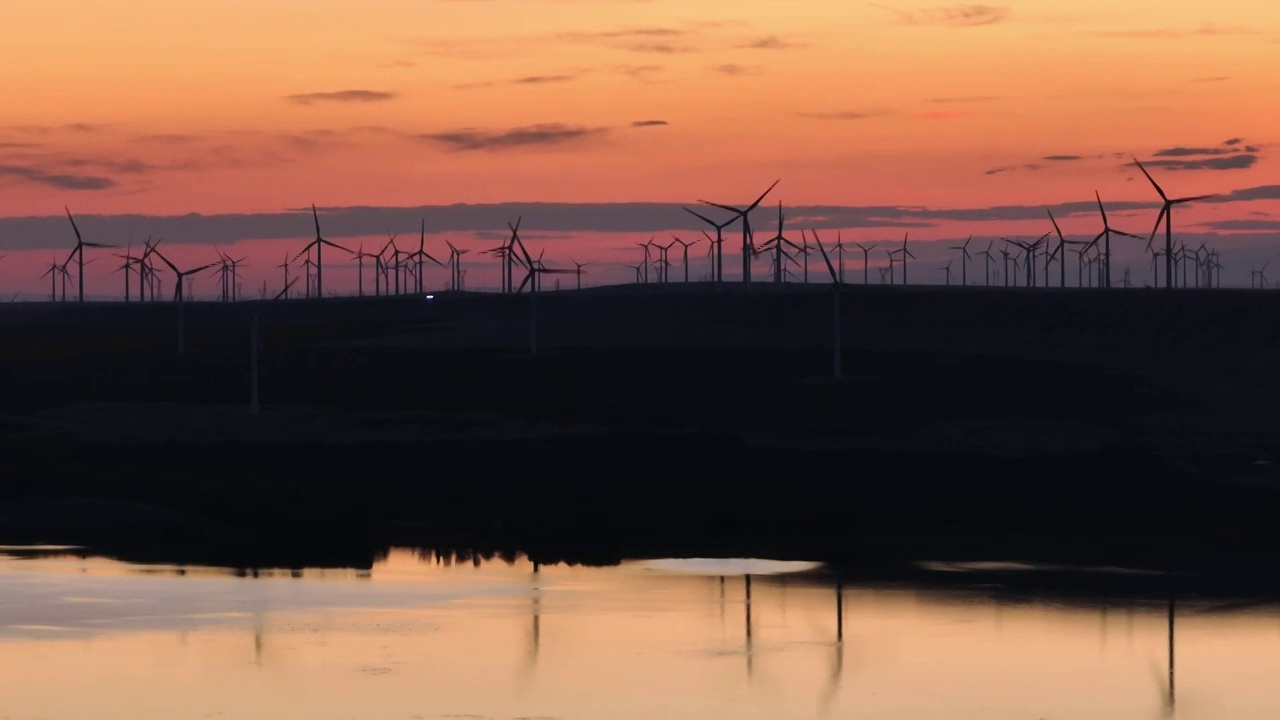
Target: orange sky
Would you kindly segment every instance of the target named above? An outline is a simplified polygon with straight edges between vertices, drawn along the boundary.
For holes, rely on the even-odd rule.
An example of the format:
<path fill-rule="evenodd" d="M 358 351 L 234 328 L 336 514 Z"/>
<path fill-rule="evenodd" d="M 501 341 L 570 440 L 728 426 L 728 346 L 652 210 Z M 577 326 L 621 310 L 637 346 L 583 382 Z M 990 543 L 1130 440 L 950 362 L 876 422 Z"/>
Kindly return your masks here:
<path fill-rule="evenodd" d="M 1087 200 L 1096 187 L 1109 199 L 1150 199 L 1123 159 L 1181 147 L 1222 151 L 1228 138 L 1242 138 L 1229 169 L 1177 171 L 1171 192 L 1216 192 L 1267 184 L 1280 57 L 1280 5 L 1252 0 L 1224 0 L 1209 7 L 1191 0 L 1057 3 L 1011 0 L 990 5 L 802 0 L 750 4 L 720 0 L 371 0 L 358 5 L 331 0 L 178 4 L 156 0 L 17 0 L 8 4 L 1 28 L 0 107 L 0 217 L 58 214 L 65 203 L 80 213 L 272 212 L 306 205 L 422 205 L 519 201 L 745 201 L 778 176 L 783 203 L 884 204 L 965 207 Z M 459 148 L 461 141 L 500 143 L 499 147 Z"/>

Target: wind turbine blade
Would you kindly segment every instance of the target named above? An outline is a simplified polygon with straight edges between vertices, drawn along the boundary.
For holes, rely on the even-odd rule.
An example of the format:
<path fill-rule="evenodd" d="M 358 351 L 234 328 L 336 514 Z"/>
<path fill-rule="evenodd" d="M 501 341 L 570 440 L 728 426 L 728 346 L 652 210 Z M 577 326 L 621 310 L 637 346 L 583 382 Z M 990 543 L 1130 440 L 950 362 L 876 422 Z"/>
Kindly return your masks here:
<path fill-rule="evenodd" d="M 318 215 L 315 204 L 313 202 L 312 206 L 313 212 L 313 216 L 315 227 L 317 240 L 321 237 L 321 232 L 319 223 L 318 219 Z"/>
<path fill-rule="evenodd" d="M 175 273 L 179 273 L 178 269 L 167 257 L 162 254 L 157 250 L 154 250 L 154 254 L 161 258 L 161 260 Z"/>
<path fill-rule="evenodd" d="M 814 235 L 815 244 L 817 244 L 826 266 L 833 281 L 837 285 L 841 285 L 840 280 L 837 272 L 829 258 L 828 254 L 817 235 L 815 230 Z"/>
<path fill-rule="evenodd" d="M 1104 222 L 1104 227 L 1108 226 L 1108 219 L 1102 202 L 1100 198 L 1100 195 L 1096 189 L 1095 191 L 1095 195 L 1100 212 L 1101 215 Z"/>
<path fill-rule="evenodd" d="M 1051 210 L 1046 209 L 1047 213 L 1060 240 L 1065 241 L 1059 226 L 1056 222 Z"/>
<path fill-rule="evenodd" d="M 1153 186 L 1163 200 L 1167 201 L 1168 199 L 1164 191 L 1154 179 L 1147 171 L 1140 161 L 1134 158 L 1135 163 Z"/>
<path fill-rule="evenodd" d="M 74 232 L 76 236 L 78 244 L 83 242 L 82 239 L 81 234 L 76 223 L 69 210 L 65 205 L 64 209 L 73 227 Z"/>
<path fill-rule="evenodd" d="M 305 255 L 308 255 L 312 247 L 318 244 L 319 240 L 314 240 L 309 243 L 293 257 L 293 263 Z M 222 255 L 220 250 L 218 253 L 221 258 Z"/>
<path fill-rule="evenodd" d="M 686 207 L 684 210 L 689 213 L 700 219 L 710 225 L 716 226 L 716 223 L 705 216 L 691 209 Z"/>
<path fill-rule="evenodd" d="M 1171 201 L 1174 204 L 1180 204 L 1195 201 L 1207 199 L 1215 197 L 1215 195 L 1204 195 L 1200 196 L 1195 196 L 1175 199 Z"/>
<path fill-rule="evenodd" d="M 748 207 L 745 212 L 749 212 L 757 207 L 763 200 L 776 186 L 780 182 L 780 178 L 772 184 L 757 198 L 755 202 Z"/>
<path fill-rule="evenodd" d="M 700 203 L 719 208 L 734 213 L 738 215 L 742 215 L 744 211 L 740 210 L 740 209 L 704 200 L 699 200 Z"/>
<path fill-rule="evenodd" d="M 1151 242 L 1155 237 L 1159 230 L 1160 224 L 1164 219 L 1169 210 L 1169 205 L 1165 204 L 1158 215 L 1152 232 L 1149 239 L 1148 246 L 1149 248 Z"/>

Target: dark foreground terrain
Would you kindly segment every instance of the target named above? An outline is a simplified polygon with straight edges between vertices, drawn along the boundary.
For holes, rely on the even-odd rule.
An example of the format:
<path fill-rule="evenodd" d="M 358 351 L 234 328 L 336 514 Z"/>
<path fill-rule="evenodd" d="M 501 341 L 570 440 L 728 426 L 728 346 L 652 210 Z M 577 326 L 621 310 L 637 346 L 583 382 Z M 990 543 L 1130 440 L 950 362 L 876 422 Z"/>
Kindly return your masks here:
<path fill-rule="evenodd" d="M 1280 398 L 1280 294 L 1227 291 L 1070 292 L 924 288 L 849 288 L 843 300 L 844 382 L 831 382 L 832 298 L 829 288 L 653 286 L 542 294 L 536 300 L 537 356 L 530 355 L 530 298 L 472 295 L 185 306 L 185 354 L 176 353 L 178 308 L 173 304 L 11 305 L 1 311 L 0 442 L 4 455 L 0 542 L 69 542 L 116 548 L 140 559 L 202 558 L 229 564 L 354 563 L 386 543 L 529 551 L 544 558 L 605 562 L 655 555 L 740 555 L 804 557 L 866 567 L 909 559 L 1017 559 L 1133 566 L 1245 577 L 1280 558 L 1280 480 L 1271 467 L 1280 438 L 1273 410 Z M 250 415 L 250 320 L 260 324 L 260 414 Z"/>

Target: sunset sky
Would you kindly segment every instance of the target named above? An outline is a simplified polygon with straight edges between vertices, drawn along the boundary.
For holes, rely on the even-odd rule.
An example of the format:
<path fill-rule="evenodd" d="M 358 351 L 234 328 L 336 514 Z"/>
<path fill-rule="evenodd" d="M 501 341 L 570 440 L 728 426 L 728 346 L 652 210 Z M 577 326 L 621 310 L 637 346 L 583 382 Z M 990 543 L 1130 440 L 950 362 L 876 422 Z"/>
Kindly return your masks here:
<path fill-rule="evenodd" d="M 1248 268 L 1276 253 L 1268 240 L 1280 230 L 1280 202 L 1270 129 L 1280 107 L 1280 5 L 1256 0 L 1131 2 L 1010 0 L 991 5 L 819 0 L 744 3 L 725 0 L 293 0 L 174 3 L 157 0 L 12 0 L 0 29 L 0 254 L 0 292 L 48 293 L 38 273 L 75 243 L 62 206 L 75 212 L 88 239 L 121 244 L 160 234 L 185 263 L 209 262 L 213 243 L 251 257 L 244 284 L 279 286 L 279 257 L 313 233 L 308 217 L 278 222 L 313 202 L 324 209 L 355 208 L 335 217 L 328 233 L 344 244 L 385 242 L 386 230 L 409 235 L 426 216 L 429 252 L 448 240 L 476 250 L 495 245 L 508 219 L 523 211 L 528 242 L 552 261 L 597 259 L 594 283 L 628 279 L 631 242 L 699 229 L 678 207 L 701 198 L 744 205 L 780 177 L 772 202 L 782 201 L 791 220 L 859 240 L 888 241 L 908 230 L 922 244 L 920 281 L 938 282 L 948 240 L 1049 231 L 1043 207 L 1057 208 L 1068 236 L 1091 238 L 1099 228 L 1092 191 L 1117 206 L 1116 225 L 1136 234 L 1150 234 L 1156 211 L 1142 205 L 1156 196 L 1128 159 L 1141 158 L 1172 195 L 1224 194 L 1174 216 L 1189 245 L 1207 242 L 1223 250 L 1224 283 L 1248 284 Z M 464 220 L 429 206 L 534 202 L 557 205 L 494 208 Z M 1140 281 L 1150 275 L 1141 242 L 1115 250 Z M 86 280 L 96 295 L 122 292 L 105 261 Z M 476 258 L 472 287 L 496 286 L 496 272 Z M 660 203 L 619 207 L 604 220 L 585 203 Z M 354 287 L 354 269 L 334 266 L 330 282 Z M 772 235 L 771 217 L 762 211 L 753 224 Z M 192 213 L 238 217 L 160 220 Z"/>

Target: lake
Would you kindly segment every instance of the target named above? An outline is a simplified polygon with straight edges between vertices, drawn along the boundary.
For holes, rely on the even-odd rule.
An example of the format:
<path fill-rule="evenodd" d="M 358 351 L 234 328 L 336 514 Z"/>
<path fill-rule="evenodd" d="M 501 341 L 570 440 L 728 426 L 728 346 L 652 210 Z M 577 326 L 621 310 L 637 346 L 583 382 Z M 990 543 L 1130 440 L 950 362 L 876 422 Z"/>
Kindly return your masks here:
<path fill-rule="evenodd" d="M 815 563 L 750 560 L 650 560 L 605 567 L 534 566 L 526 560 L 473 562 L 412 550 L 392 550 L 369 570 L 318 569 L 257 571 L 133 564 L 68 550 L 3 548 L 0 559 L 0 717 L 12 720 L 171 720 L 176 718 L 373 719 L 837 718 L 1031 720 L 1039 718 L 1274 718 L 1280 716 L 1280 608 L 1179 598 L 1176 608 L 1176 704 L 1169 703 L 1169 604 L 1157 598 L 1102 603 L 1001 596 L 986 588 L 940 590 L 904 584 L 839 583 Z"/>

